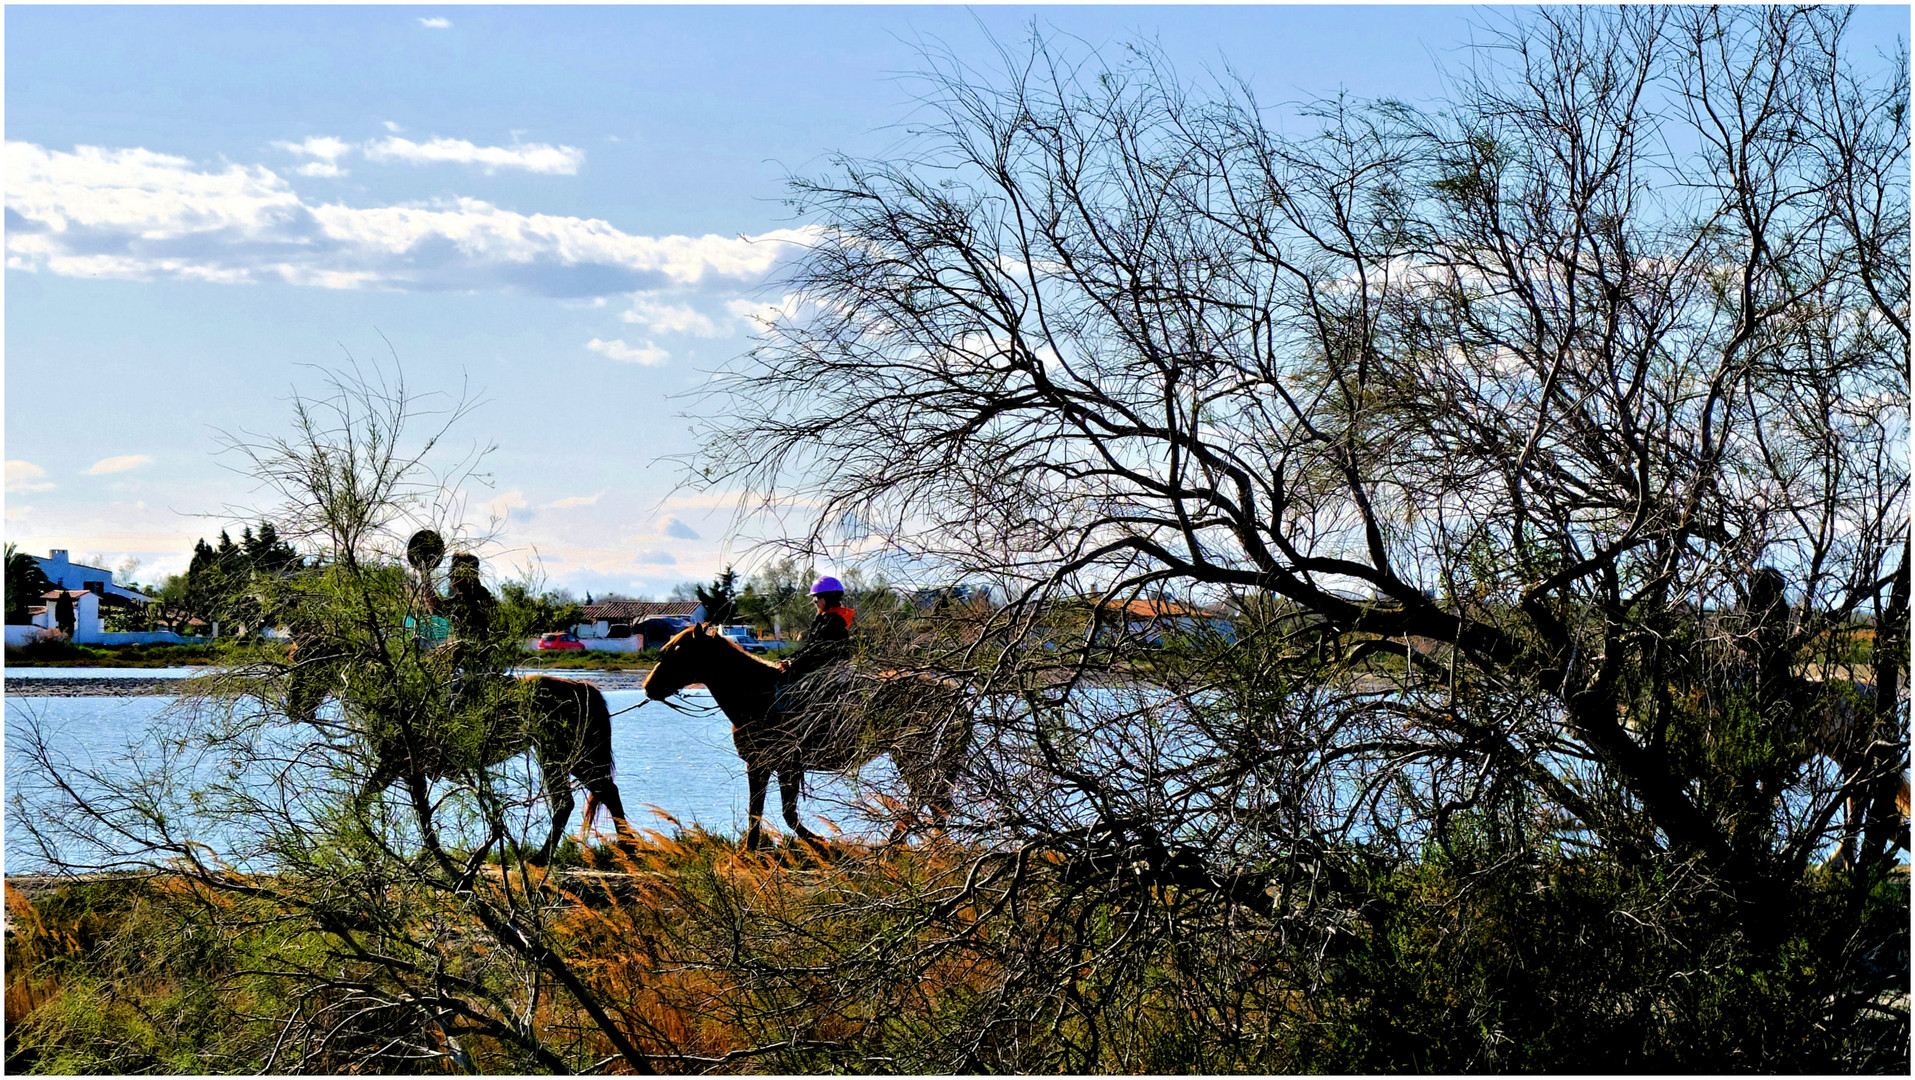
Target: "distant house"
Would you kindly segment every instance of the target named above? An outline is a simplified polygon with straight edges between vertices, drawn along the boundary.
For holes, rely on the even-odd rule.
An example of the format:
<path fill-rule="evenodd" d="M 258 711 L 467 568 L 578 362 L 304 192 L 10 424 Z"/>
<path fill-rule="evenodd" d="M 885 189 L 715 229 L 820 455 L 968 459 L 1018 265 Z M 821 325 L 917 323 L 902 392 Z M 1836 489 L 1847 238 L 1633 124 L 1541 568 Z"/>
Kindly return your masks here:
<path fill-rule="evenodd" d="M 48 580 L 61 590 L 93 592 L 110 606 L 120 603 L 143 605 L 150 602 L 150 598 L 132 590 L 118 586 L 113 582 L 114 572 L 106 569 L 72 562 L 67 549 L 53 549 L 47 558 L 33 556 Z"/>
<path fill-rule="evenodd" d="M 643 649 L 661 648 L 671 638 L 691 625 L 694 620 L 683 618 L 662 616 L 643 620 L 631 627 L 631 636 L 638 640 L 638 648 Z"/>
<path fill-rule="evenodd" d="M 583 619 L 573 630 L 580 639 L 624 638 L 633 636 L 634 628 L 660 620 L 669 620 L 682 627 L 706 619 L 706 605 L 696 601 L 680 601 L 660 602 L 619 600 L 586 605 L 582 607 Z"/>
<path fill-rule="evenodd" d="M 1134 599 L 1126 602 L 1105 604 L 1100 611 L 1100 621 L 1106 626 L 1121 629 L 1124 636 L 1150 646 L 1162 645 L 1166 635 L 1204 633 L 1217 635 L 1228 641 L 1235 640 L 1235 627 L 1227 612 L 1165 600 Z"/>
<path fill-rule="evenodd" d="M 53 549 L 48 557 L 32 556 L 55 589 L 43 595 L 43 606 L 29 608 L 30 625 L 6 627 L 6 644 L 11 649 L 57 631 L 57 607 L 62 597 L 72 601 L 74 609 L 73 642 L 83 644 L 123 645 L 157 643 L 179 643 L 187 640 L 170 631 L 105 632 L 102 608 L 136 608 L 152 602 L 149 597 L 115 584 L 111 570 L 72 562 L 66 549 Z"/>
<path fill-rule="evenodd" d="M 54 589 L 42 595 L 43 606 L 32 609 L 32 625 L 47 630 L 58 629 L 57 612 L 59 602 L 62 598 L 72 601 L 74 617 L 73 641 L 95 642 L 101 637 L 100 595 L 90 590 Z"/>

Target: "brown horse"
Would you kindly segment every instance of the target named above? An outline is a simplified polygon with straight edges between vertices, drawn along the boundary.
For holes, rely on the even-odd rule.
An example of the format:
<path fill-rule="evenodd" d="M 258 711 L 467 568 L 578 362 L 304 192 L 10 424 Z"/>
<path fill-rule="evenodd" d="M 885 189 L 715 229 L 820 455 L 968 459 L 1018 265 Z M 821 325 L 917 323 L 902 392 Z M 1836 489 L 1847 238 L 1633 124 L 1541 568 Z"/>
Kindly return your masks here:
<path fill-rule="evenodd" d="M 1835 858 L 1838 865 L 1853 865 L 1863 829 L 1892 829 L 1897 844 L 1906 851 L 1910 848 L 1908 822 L 1910 803 L 1909 761 L 1904 753 L 1897 769 L 1891 755 L 1899 734 L 1886 723 L 1894 714 L 1883 717 L 1877 710 L 1873 685 L 1838 679 L 1822 681 L 1792 676 L 1792 690 L 1796 698 L 1805 751 L 1831 760 L 1844 782 L 1858 785 L 1844 801 L 1844 824 Z"/>
<path fill-rule="evenodd" d="M 781 668 L 751 655 L 731 640 L 700 623 L 672 637 L 643 686 L 649 699 L 662 700 L 695 683 L 703 683 L 731 723 L 735 747 L 746 766 L 750 794 L 747 850 L 759 847 L 764 803 L 770 775 L 778 774 L 784 820 L 796 836 L 816 845 L 820 839 L 799 821 L 796 802 L 807 770 L 847 771 L 888 753 L 912 796 L 911 812 L 927 807 L 935 823 L 949 813 L 958 770 L 970 739 L 972 718 L 962 690 L 936 680 L 907 676 L 831 681 L 829 669 L 780 695 Z M 896 842 L 909 826 L 901 820 L 890 838 Z"/>
<path fill-rule="evenodd" d="M 615 780 L 611 743 L 611 714 L 602 692 L 589 682 L 539 675 L 516 678 L 493 674 L 472 679 L 457 693 L 468 697 L 489 680 L 493 689 L 504 690 L 499 718 L 481 741 L 482 753 L 464 763 L 489 768 L 529 751 L 536 755 L 552 817 L 550 833 L 533 862 L 543 865 L 557 847 L 575 804 L 573 780 L 587 791 L 581 840 L 588 835 L 599 805 L 605 806 L 621 839 L 631 837 Z M 429 780 L 444 780 L 462 764 L 445 746 L 416 729 L 372 737 L 374 765 L 354 804 L 361 809 L 396 781 L 415 773 Z M 286 709 L 291 718 L 313 724 L 322 700 L 338 679 L 312 648 L 302 658 L 295 649 L 294 677 L 287 686 Z"/>

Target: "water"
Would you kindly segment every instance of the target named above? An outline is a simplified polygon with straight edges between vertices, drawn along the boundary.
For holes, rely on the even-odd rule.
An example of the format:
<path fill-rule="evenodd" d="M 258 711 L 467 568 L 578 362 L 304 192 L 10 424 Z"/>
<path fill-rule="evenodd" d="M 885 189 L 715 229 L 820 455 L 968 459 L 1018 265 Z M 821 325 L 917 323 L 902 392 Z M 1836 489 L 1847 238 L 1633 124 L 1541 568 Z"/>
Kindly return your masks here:
<path fill-rule="evenodd" d="M 690 711 L 682 714 L 659 702 L 619 714 L 646 701 L 639 689 L 612 689 L 604 692 L 613 717 L 613 747 L 617 783 L 633 826 L 673 833 L 673 822 L 654 816 L 651 806 L 670 815 L 680 827 L 701 826 L 711 832 L 740 838 L 746 828 L 748 793 L 743 764 L 733 748 L 729 723 L 702 690 L 685 691 L 672 700 Z M 82 768 L 103 768 L 162 724 L 164 711 L 177 700 L 165 695 L 57 697 L 10 693 L 5 700 L 5 785 L 9 793 L 39 788 L 36 765 L 24 753 L 26 725 L 38 725 L 54 755 Z M 857 812 L 851 805 L 862 789 L 858 781 L 814 773 L 808 777 L 800 815 L 808 827 L 829 835 L 835 827 L 853 833 L 861 831 Z M 33 873 L 39 862 L 11 815 L 16 812 L 9 801 L 4 850 L 7 873 Z M 146 676 L 172 669 L 66 669 L 49 669 L 70 678 L 105 678 L 110 671 L 125 670 Z M 767 826 L 782 830 L 778 785 L 774 779 L 766 800 Z M 864 781 L 883 783 L 890 775 L 888 761 L 866 766 Z M 136 768 L 135 762 L 155 759 L 156 750 L 145 747 L 118 769 Z M 567 829 L 577 833 L 584 799 L 581 793 Z M 193 837 L 221 849 L 215 835 Z M 602 831 L 608 827 L 602 815 L 597 824 Z"/>
<path fill-rule="evenodd" d="M 188 678 L 202 674 L 207 669 L 199 667 L 124 668 L 92 667 L 53 667 L 24 666 L 4 668 L 5 679 L 61 679 L 146 678 Z"/>

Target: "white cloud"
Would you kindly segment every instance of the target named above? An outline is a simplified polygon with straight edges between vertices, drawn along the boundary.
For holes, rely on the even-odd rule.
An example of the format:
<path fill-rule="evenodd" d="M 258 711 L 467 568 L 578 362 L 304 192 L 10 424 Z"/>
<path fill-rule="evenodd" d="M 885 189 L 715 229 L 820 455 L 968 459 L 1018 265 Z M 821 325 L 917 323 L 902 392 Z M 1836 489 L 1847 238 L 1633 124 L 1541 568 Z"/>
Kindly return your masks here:
<path fill-rule="evenodd" d="M 700 535 L 688 525 L 675 516 L 667 516 L 658 522 L 658 531 L 663 535 L 686 540 L 697 540 L 701 539 Z"/>
<path fill-rule="evenodd" d="M 634 560 L 641 565 L 658 565 L 671 566 L 676 565 L 677 560 L 672 553 L 661 550 L 638 552 Z"/>
<path fill-rule="evenodd" d="M 754 332 L 764 332 L 780 321 L 795 318 L 799 311 L 801 301 L 794 295 L 787 295 L 774 302 L 766 302 L 747 299 L 734 299 L 726 302 L 726 308 L 730 314 L 748 324 Z"/>
<path fill-rule="evenodd" d="M 293 172 L 299 175 L 314 177 L 335 178 L 347 175 L 347 171 L 329 162 L 312 162 L 293 168 Z"/>
<path fill-rule="evenodd" d="M 86 470 L 86 475 L 106 475 L 125 471 L 152 463 L 151 456 L 141 454 L 108 457 L 96 462 Z"/>
<path fill-rule="evenodd" d="M 406 129 L 394 121 L 386 120 L 381 122 L 388 131 L 396 134 Z"/>
<path fill-rule="evenodd" d="M 304 202 L 283 177 L 262 166 L 227 164 L 205 170 L 187 159 L 136 148 L 123 150 L 82 146 L 67 154 L 20 141 L 6 145 L 7 267 L 62 275 L 140 280 L 162 278 L 230 283 L 278 282 L 325 287 L 407 290 L 505 289 L 566 298 L 617 295 L 662 288 L 724 290 L 761 280 L 813 235 L 809 230 L 778 230 L 755 237 L 632 236 L 599 219 L 507 211 L 480 200 L 460 198 L 421 204 L 362 207 Z M 331 164 L 322 154 L 337 150 L 328 136 L 295 144 L 303 155 Z M 674 315 L 695 332 L 699 323 Z"/>
<path fill-rule="evenodd" d="M 239 240 L 253 239 L 287 225 L 305 210 L 289 186 L 269 169 L 232 164 L 217 172 L 197 171 L 189 160 L 140 149 L 116 150 L 81 145 L 72 153 L 52 152 L 30 143 L 8 142 L 6 207 L 25 221 L 27 228 L 11 224 L 28 254 L 46 242 L 100 233 L 123 235 L 142 241 L 162 241 L 188 236 L 226 235 Z M 9 238 L 9 253 L 22 249 Z"/>
<path fill-rule="evenodd" d="M 395 160 L 415 164 L 457 163 L 481 165 L 488 174 L 501 168 L 514 168 L 548 174 L 575 175 L 585 155 L 574 147 L 528 144 L 509 146 L 480 146 L 463 139 L 435 138 L 421 144 L 400 137 L 390 137 L 383 140 L 366 143 L 362 149 L 365 156 L 372 160 Z"/>
<path fill-rule="evenodd" d="M 500 494 L 487 504 L 487 510 L 493 517 L 503 519 L 508 517 L 513 510 L 524 510 L 530 506 L 520 490 L 514 489 Z"/>
<path fill-rule="evenodd" d="M 9 493 L 21 493 L 51 490 L 55 485 L 49 482 L 41 482 L 38 478 L 46 476 L 44 469 L 27 461 L 18 459 L 5 460 L 5 491 Z"/>
<path fill-rule="evenodd" d="M 449 19 L 441 17 L 432 17 L 428 18 L 419 18 L 419 22 L 422 27 L 433 29 L 446 29 L 450 28 L 452 24 Z"/>
<path fill-rule="evenodd" d="M 33 510 L 31 506 L 15 504 L 7 507 L 4 516 L 5 520 L 13 521 L 22 520 L 29 516 Z"/>
<path fill-rule="evenodd" d="M 636 347 L 630 346 L 620 339 L 606 341 L 595 338 L 586 343 L 586 348 L 615 360 L 649 366 L 661 365 L 669 359 L 670 353 L 648 342 Z"/>
<path fill-rule="evenodd" d="M 273 145 L 298 156 L 313 157 L 329 162 L 335 161 L 353 149 L 352 144 L 333 136 L 310 136 L 301 142 L 274 141 Z"/>
<path fill-rule="evenodd" d="M 548 504 L 550 508 L 561 509 L 567 509 L 596 504 L 605 491 L 601 491 L 589 496 L 578 496 L 563 498 Z"/>
<path fill-rule="evenodd" d="M 621 315 L 622 321 L 648 327 L 659 333 L 689 334 L 707 338 L 719 336 L 723 333 L 711 319 L 688 305 L 674 304 L 639 296 L 634 298 L 633 306 Z"/>

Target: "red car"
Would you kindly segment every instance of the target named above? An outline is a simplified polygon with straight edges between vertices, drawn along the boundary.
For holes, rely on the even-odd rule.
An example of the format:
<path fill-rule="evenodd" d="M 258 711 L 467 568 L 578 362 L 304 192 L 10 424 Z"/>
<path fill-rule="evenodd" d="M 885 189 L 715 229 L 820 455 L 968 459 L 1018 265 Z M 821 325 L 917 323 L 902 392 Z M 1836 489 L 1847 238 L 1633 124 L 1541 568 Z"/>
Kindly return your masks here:
<path fill-rule="evenodd" d="M 550 651 L 554 650 L 563 651 L 585 651 L 585 646 L 575 635 L 568 633 L 546 633 L 539 640 L 536 647 L 541 651 Z"/>

